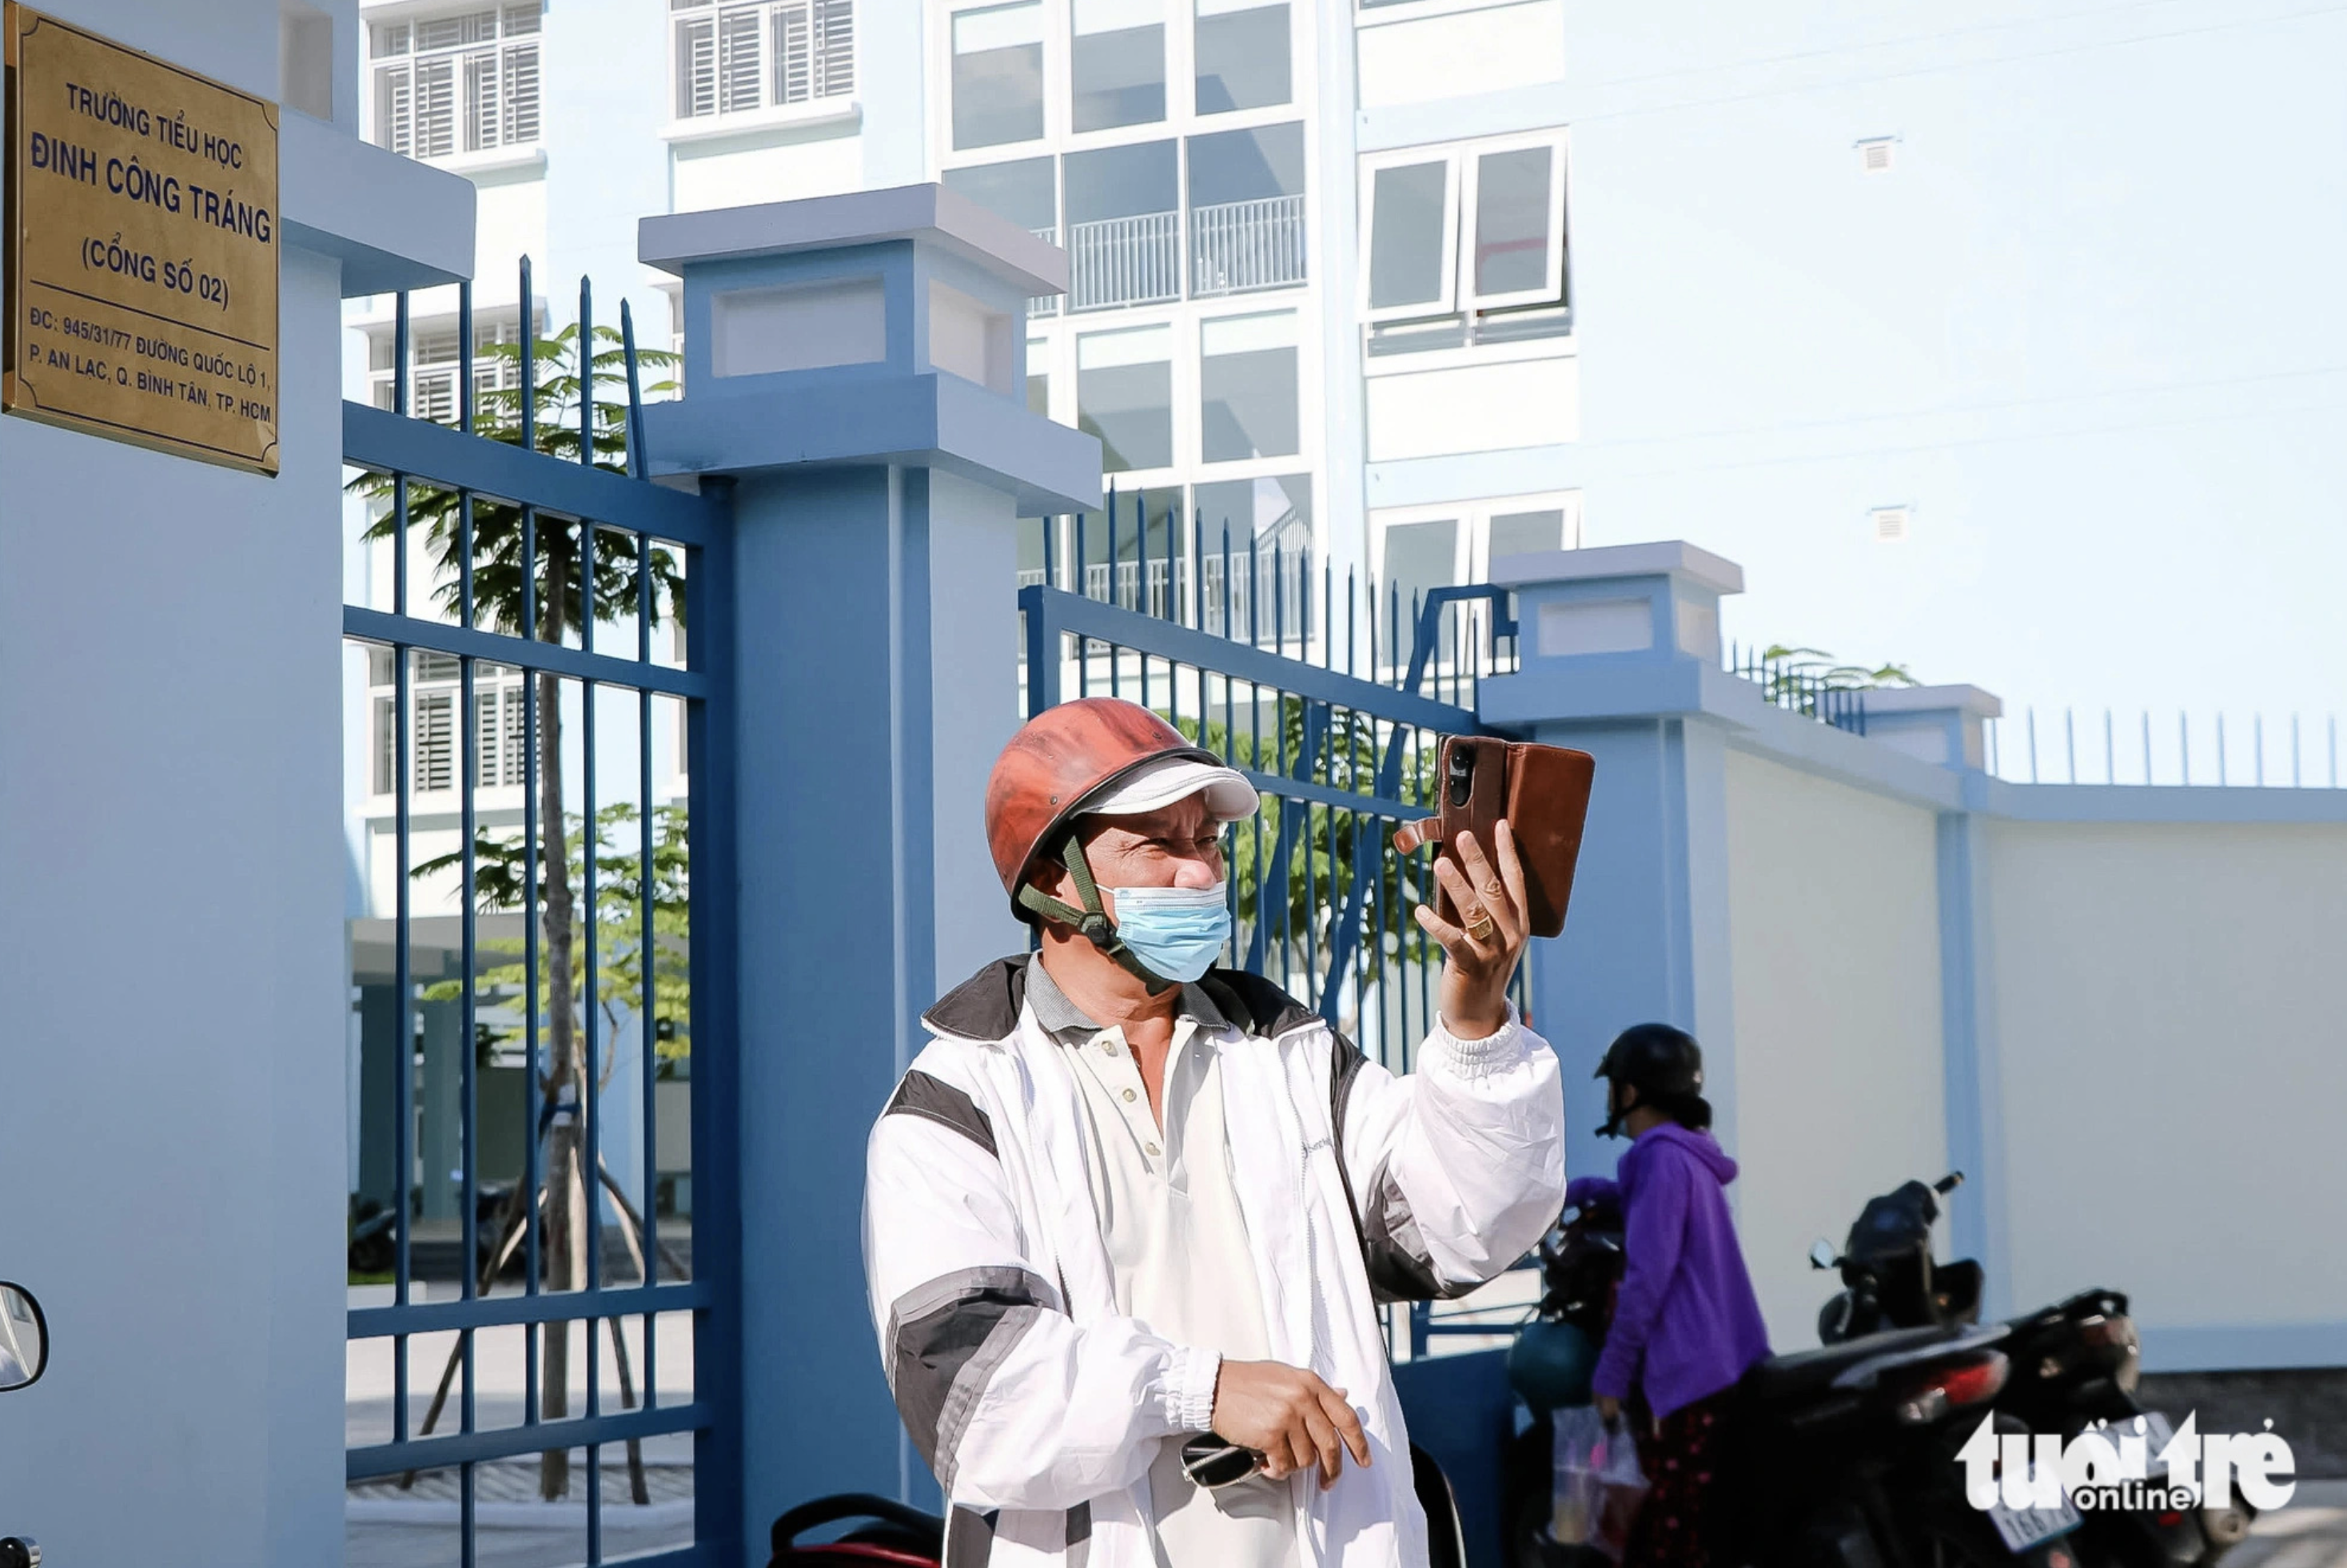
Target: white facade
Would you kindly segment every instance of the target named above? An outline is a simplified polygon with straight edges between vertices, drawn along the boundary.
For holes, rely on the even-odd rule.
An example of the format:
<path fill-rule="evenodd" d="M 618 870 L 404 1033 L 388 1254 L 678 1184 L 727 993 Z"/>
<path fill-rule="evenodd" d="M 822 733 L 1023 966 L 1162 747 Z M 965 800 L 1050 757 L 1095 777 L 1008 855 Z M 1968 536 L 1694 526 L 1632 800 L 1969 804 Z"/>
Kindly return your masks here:
<path fill-rule="evenodd" d="M 1162 605 L 1170 541 L 1179 584 L 1202 533 L 1213 596 L 1226 527 L 1235 556 L 1255 544 L 1417 589 L 1479 576 L 1491 553 L 1577 544 L 1580 501 L 1571 484 L 1464 484 L 1364 515 L 1365 465 L 1569 444 L 1580 423 L 1567 245 L 1562 12 L 1556 0 L 1452 15 L 1424 3 L 1353 11 L 1323 0 L 584 0 L 552 9 L 387 1 L 366 5 L 368 134 L 472 176 L 482 189 L 477 302 L 485 338 L 518 331 L 515 261 L 537 261 L 541 324 L 570 319 L 569 280 L 593 273 L 600 321 L 630 297 L 647 347 L 671 346 L 674 302 L 653 273 L 627 263 L 637 217 L 938 179 L 1068 247 L 1073 277 L 1066 299 L 1038 302 L 1027 327 L 1030 405 L 1099 436 L 1119 496 L 1116 588 L 1132 601 L 1145 579 Z M 1487 129 L 1364 153 L 1352 106 L 1404 106 L 1464 84 L 1477 103 L 1545 85 L 1540 108 Z M 452 300 L 416 301 L 418 405 L 436 410 L 453 382 Z M 370 396 L 388 396 L 389 301 L 352 313 L 369 339 Z M 1109 529 L 1096 514 L 1083 529 L 1091 591 L 1109 591 Z M 1020 566 L 1027 581 L 1044 568 L 1043 525 L 1029 522 Z M 1069 584 L 1078 530 L 1061 519 L 1049 551 Z M 1496 48 L 1508 69 L 1478 84 L 1479 60 Z M 1136 499 L 1150 523 L 1146 566 L 1134 539 Z M 630 190 L 656 198 L 640 209 L 613 199 Z"/>
<path fill-rule="evenodd" d="M 1685 0 L 1624 12 L 1536 0 L 568 0 L 551 9 L 389 0 L 364 7 L 372 33 L 459 16 L 431 130 L 398 108 L 399 55 L 365 60 L 368 126 L 469 173 L 481 187 L 481 304 L 513 314 L 513 259 L 538 258 L 546 320 L 570 319 L 569 280 L 591 272 L 602 316 L 628 296 L 652 342 L 668 329 L 659 282 L 632 256 L 639 215 L 941 179 L 1068 244 L 1075 290 L 1030 321 L 1038 405 L 1105 435 L 1129 546 L 1133 494 L 1207 527 L 1311 538 L 1327 562 L 1413 586 L 1480 569 L 1496 548 L 1690 535 L 1750 563 L 1770 587 L 1730 632 L 1979 680 L 2024 711 L 2075 703 L 2197 715 L 2229 707 L 2233 772 L 2253 775 L 2251 707 L 2264 710 L 2268 774 L 2285 773 L 2283 714 L 2326 708 L 2347 670 L 2319 635 L 2347 547 L 2318 521 L 2342 482 L 2332 424 L 2347 328 L 2318 308 L 2347 253 L 2335 162 L 2275 152 L 2332 147 L 2320 84 L 2347 57 L 2347 26 L 2331 15 L 2193 0 L 2175 26 L 2121 11 L 2084 20 L 2049 0 L 1977 0 L 1964 7 L 1730 6 Z"/>

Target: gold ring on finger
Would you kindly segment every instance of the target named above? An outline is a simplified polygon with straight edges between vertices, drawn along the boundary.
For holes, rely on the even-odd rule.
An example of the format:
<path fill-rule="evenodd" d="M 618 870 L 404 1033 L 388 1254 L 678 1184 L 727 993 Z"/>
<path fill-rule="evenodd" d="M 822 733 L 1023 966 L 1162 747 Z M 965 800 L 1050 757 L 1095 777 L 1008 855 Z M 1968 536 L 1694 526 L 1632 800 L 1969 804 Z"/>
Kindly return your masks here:
<path fill-rule="evenodd" d="M 1495 932 L 1496 925 L 1494 918 L 1488 910 L 1479 910 L 1475 917 L 1465 927 L 1466 934 L 1473 940 L 1481 942 L 1489 940 Z"/>

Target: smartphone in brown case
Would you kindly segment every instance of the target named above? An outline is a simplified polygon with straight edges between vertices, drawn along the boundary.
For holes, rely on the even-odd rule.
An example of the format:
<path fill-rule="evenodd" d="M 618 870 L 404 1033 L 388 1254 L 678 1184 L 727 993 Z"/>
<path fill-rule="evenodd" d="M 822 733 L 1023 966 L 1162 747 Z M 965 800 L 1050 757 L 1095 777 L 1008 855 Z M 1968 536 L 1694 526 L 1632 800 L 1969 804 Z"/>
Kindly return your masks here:
<path fill-rule="evenodd" d="M 1455 736 L 1444 739 L 1438 760 L 1440 804 L 1438 815 L 1406 825 L 1393 836 L 1396 848 L 1406 855 L 1426 843 L 1440 843 L 1441 856 L 1460 865 L 1454 846 L 1459 832 L 1470 830 L 1496 868 L 1496 823 L 1504 816 L 1512 827 L 1525 878 L 1530 935 L 1554 938 L 1563 927 L 1592 787 L 1594 758 L 1581 751 L 1486 737 Z M 1448 922 L 1458 922 L 1449 897 L 1437 884 L 1436 915 Z"/>

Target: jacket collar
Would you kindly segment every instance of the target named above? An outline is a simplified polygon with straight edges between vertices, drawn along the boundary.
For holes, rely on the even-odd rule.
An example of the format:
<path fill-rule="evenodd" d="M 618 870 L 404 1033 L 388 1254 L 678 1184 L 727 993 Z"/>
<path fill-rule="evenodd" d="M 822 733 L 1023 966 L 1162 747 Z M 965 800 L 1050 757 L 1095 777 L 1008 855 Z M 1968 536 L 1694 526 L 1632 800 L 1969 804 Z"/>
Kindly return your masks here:
<path fill-rule="evenodd" d="M 922 1023 L 935 1034 L 977 1041 L 991 1041 L 1005 1039 L 1015 1031 L 1024 1001 L 1030 954 L 991 962 L 938 1000 L 922 1017 Z"/>
<path fill-rule="evenodd" d="M 1032 954 L 995 960 L 943 997 L 923 1015 L 922 1023 L 934 1033 L 979 1042 L 1005 1040 L 1017 1030 L 1021 1011 L 1031 1004 L 1047 1032 L 1065 1028 L 1094 1028 L 1040 969 L 1031 971 Z M 1215 968 L 1194 986 L 1184 986 L 1184 1008 L 1209 1027 L 1226 1021 L 1249 1037 L 1275 1038 L 1317 1020 L 1317 1015 L 1268 980 L 1245 971 Z"/>

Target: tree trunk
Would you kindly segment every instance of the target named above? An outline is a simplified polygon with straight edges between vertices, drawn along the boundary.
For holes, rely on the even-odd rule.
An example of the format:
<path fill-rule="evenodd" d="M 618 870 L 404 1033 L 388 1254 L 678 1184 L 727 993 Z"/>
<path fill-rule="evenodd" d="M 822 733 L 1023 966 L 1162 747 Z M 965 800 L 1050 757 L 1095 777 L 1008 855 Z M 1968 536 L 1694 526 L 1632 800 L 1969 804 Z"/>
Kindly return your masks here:
<path fill-rule="evenodd" d="M 547 1186 L 546 1286 L 556 1290 L 582 1290 L 588 1282 L 587 1248 L 598 1241 L 581 1161 L 586 1105 L 577 1015 L 573 1003 L 575 927 L 563 801 L 559 676 L 539 677 L 540 804 L 548 1028 L 548 1062 L 541 1091 L 571 1108 L 557 1113 L 550 1131 L 545 1173 Z M 569 1323 L 548 1322 L 541 1338 L 541 1419 L 551 1421 L 568 1416 Z M 548 591 L 541 623 L 541 638 L 558 645 L 563 637 L 571 553 L 560 538 L 546 554 Z M 561 1447 L 541 1456 L 541 1498 L 550 1501 L 567 1496 L 569 1481 L 569 1451 Z M 590 1333 L 585 1354 L 596 1354 Z"/>

